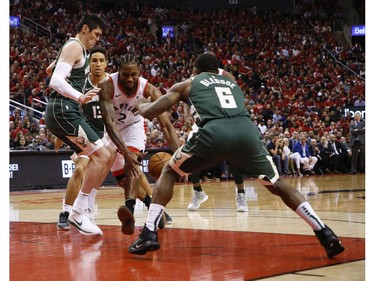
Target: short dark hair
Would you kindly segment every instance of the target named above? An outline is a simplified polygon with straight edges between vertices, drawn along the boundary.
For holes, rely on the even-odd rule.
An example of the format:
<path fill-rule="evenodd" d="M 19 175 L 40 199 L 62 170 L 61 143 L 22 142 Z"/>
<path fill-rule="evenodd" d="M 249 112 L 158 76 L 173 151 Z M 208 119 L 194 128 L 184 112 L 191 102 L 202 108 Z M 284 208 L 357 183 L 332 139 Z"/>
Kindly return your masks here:
<path fill-rule="evenodd" d="M 198 73 L 205 72 L 213 72 L 218 73 L 218 62 L 216 56 L 212 53 L 205 53 L 200 55 L 195 59 L 194 66 L 198 71 Z"/>
<path fill-rule="evenodd" d="M 118 67 L 120 68 L 124 65 L 131 65 L 135 64 L 139 66 L 140 63 L 138 58 L 135 54 L 129 53 L 121 56 L 120 57 L 118 61 Z"/>
<path fill-rule="evenodd" d="M 99 27 L 99 28 L 103 29 L 105 28 L 105 24 L 103 20 L 98 16 L 94 14 L 88 14 L 84 16 L 83 16 L 77 25 L 76 30 L 78 34 L 82 29 L 83 27 L 83 25 L 87 25 L 89 27 L 89 31 Z"/>
<path fill-rule="evenodd" d="M 107 61 L 108 61 L 107 54 L 107 52 L 105 48 L 101 46 L 95 46 L 91 48 L 90 51 L 90 58 L 89 58 L 91 62 L 91 55 L 95 53 L 102 53 L 104 56 L 106 60 Z"/>

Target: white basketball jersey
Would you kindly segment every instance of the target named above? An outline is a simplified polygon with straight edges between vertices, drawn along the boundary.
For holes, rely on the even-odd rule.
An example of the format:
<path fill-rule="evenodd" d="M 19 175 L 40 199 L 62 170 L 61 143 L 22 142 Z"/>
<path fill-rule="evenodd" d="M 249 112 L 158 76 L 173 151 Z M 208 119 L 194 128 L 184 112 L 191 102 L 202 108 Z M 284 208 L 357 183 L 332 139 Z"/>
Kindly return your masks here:
<path fill-rule="evenodd" d="M 139 122 L 143 125 L 144 119 L 139 113 L 134 105 L 136 100 L 142 97 L 147 86 L 148 82 L 145 78 L 139 77 L 138 82 L 138 86 L 136 92 L 130 96 L 120 88 L 118 80 L 119 73 L 114 73 L 110 75 L 114 85 L 114 91 L 113 102 L 115 110 L 116 125 L 120 131 L 125 128 Z"/>
<path fill-rule="evenodd" d="M 139 113 L 134 104 L 136 100 L 143 96 L 149 82 L 145 78 L 139 77 L 137 90 L 133 95 L 129 96 L 120 88 L 118 80 L 118 73 L 109 74 L 114 86 L 114 92 L 113 101 L 115 112 L 115 121 L 118 129 L 124 141 L 126 146 L 136 148 L 140 150 L 144 149 L 146 140 L 145 127 L 145 120 Z M 106 145 L 110 143 L 114 145 L 110 139 L 106 131 L 105 132 L 103 140 Z"/>

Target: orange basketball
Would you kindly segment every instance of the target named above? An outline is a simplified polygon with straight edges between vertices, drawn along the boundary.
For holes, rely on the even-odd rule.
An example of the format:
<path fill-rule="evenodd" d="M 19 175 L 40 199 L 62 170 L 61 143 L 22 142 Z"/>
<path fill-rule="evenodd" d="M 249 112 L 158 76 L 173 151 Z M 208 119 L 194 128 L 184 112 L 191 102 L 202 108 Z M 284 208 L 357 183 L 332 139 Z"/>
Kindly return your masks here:
<path fill-rule="evenodd" d="M 148 171 L 151 176 L 156 180 L 160 177 L 161 172 L 165 164 L 169 161 L 172 156 L 172 155 L 166 152 L 158 152 L 153 155 L 150 158 L 148 162 Z"/>

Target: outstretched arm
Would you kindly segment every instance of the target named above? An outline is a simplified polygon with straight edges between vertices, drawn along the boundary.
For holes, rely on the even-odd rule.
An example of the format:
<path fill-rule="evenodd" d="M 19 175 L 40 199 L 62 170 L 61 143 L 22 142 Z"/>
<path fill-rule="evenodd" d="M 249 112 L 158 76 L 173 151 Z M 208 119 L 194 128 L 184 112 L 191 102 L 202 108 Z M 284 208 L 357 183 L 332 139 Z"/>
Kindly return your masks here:
<path fill-rule="evenodd" d="M 176 84 L 171 87 L 166 94 L 157 99 L 156 101 L 152 102 L 144 98 L 139 99 L 136 103 L 136 107 L 137 107 L 141 115 L 150 120 L 168 110 L 180 100 L 186 100 L 189 94 L 191 86 L 191 80 L 189 79 L 182 82 Z"/>
<path fill-rule="evenodd" d="M 164 112 L 157 116 L 158 121 L 163 132 L 164 137 L 165 136 L 170 148 L 173 152 L 178 149 L 179 145 L 179 142 L 177 134 L 175 129 L 171 123 L 167 112 Z M 162 96 L 161 92 L 154 86 L 152 84 L 148 84 L 148 86 L 145 95 L 151 98 L 151 102 L 156 100 Z"/>

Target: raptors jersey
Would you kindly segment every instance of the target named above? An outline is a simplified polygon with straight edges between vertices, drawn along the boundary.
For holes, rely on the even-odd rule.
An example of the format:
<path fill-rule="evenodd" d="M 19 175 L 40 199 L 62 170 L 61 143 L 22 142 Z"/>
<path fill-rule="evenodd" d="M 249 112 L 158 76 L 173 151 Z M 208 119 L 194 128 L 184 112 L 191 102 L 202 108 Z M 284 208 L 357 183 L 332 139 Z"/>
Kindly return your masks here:
<path fill-rule="evenodd" d="M 114 73 L 109 76 L 114 86 L 114 90 L 113 103 L 115 111 L 115 121 L 118 129 L 127 147 L 132 147 L 142 151 L 145 147 L 146 138 L 145 129 L 145 120 L 139 113 L 134 104 L 136 100 L 143 96 L 148 84 L 147 80 L 139 76 L 137 89 L 135 93 L 130 96 L 120 88 L 118 79 L 119 73 Z M 114 146 L 106 131 L 103 141 L 106 144 L 110 143 Z"/>

